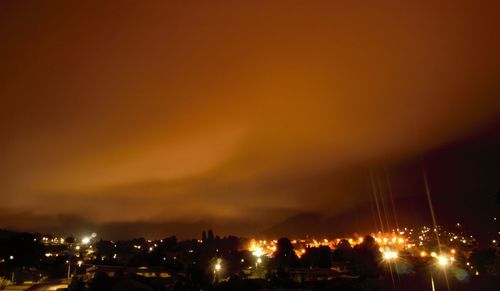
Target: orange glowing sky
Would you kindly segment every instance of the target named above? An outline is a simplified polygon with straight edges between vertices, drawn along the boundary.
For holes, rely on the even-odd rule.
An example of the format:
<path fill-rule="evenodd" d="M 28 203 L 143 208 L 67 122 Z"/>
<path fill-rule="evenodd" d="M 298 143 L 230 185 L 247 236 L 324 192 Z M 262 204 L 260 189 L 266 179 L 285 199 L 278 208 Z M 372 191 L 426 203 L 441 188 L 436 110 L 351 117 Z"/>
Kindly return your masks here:
<path fill-rule="evenodd" d="M 10 220 L 1 226 L 26 227 L 30 222 L 15 222 L 16 212 L 41 216 L 60 214 L 75 215 L 96 223 L 148 221 L 157 222 L 221 219 L 278 221 L 290 213 L 316 211 L 341 211 L 367 199 L 367 194 L 343 179 L 359 169 L 381 162 L 392 162 L 418 155 L 471 134 L 500 117 L 500 34 L 500 1 L 399 1 L 180 1 L 91 1 L 79 2 L 57 1 L 1 1 L 0 6 L 0 166 L 1 207 Z"/>

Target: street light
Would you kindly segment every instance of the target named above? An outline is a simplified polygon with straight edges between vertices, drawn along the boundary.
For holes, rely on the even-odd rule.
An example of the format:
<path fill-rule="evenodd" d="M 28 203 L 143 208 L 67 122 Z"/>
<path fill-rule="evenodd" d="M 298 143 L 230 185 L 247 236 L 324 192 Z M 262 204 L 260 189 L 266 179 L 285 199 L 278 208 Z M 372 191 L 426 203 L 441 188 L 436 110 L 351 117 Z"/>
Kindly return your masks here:
<path fill-rule="evenodd" d="M 217 282 L 218 280 L 218 275 L 222 268 L 221 264 L 221 260 L 222 259 L 218 258 L 214 266 L 214 282 Z"/>
<path fill-rule="evenodd" d="M 256 247 L 252 253 L 257 259 L 256 262 L 256 268 L 257 270 L 258 266 L 262 261 L 261 257 L 264 253 L 261 247 Z"/>
<path fill-rule="evenodd" d="M 260 258 L 264 253 L 261 247 L 255 247 L 255 248 L 252 254 L 256 257 Z"/>
<path fill-rule="evenodd" d="M 437 257 L 438 263 L 440 266 L 445 267 L 450 264 L 450 260 L 446 257 L 443 256 L 439 256 Z"/>
<path fill-rule="evenodd" d="M 383 254 L 383 259 L 387 261 L 391 261 L 396 259 L 398 258 L 398 254 L 397 252 L 388 250 L 389 251 L 384 251 Z"/>
<path fill-rule="evenodd" d="M 256 261 L 256 269 L 258 269 L 259 264 L 263 263 L 262 262 L 262 260 L 259 256 Z"/>

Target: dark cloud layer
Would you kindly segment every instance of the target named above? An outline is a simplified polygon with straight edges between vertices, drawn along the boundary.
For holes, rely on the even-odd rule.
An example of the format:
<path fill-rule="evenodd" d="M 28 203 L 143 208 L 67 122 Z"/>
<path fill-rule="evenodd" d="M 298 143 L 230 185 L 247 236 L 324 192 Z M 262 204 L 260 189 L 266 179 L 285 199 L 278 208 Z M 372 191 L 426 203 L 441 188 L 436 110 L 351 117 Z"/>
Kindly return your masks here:
<path fill-rule="evenodd" d="M 60 217 L 76 217 L 78 224 L 98 228 L 104 225 L 151 225 L 151 236 L 176 231 L 190 236 L 196 228 L 213 224 L 228 232 L 244 234 L 265 231 L 293 214 L 308 213 L 328 217 L 343 214 L 371 202 L 369 172 L 386 168 L 394 182 L 396 199 L 420 196 L 420 186 L 418 170 L 422 158 L 427 162 L 431 179 L 438 179 L 435 194 L 458 208 L 472 202 L 472 192 L 487 195 L 498 179 L 497 150 L 479 151 L 475 148 L 493 143 L 500 114 L 499 1 L 444 1 L 348 3 L 341 1 L 259 1 L 250 3 L 219 1 L 166 2 L 110 1 L 103 3 L 49 2 L 0 2 L 0 165 L 0 193 L 5 214 L 0 227 L 27 228 L 41 218 L 51 221 L 50 230 L 71 232 L 74 227 L 58 223 Z M 415 220 L 426 219 L 420 210 Z M 439 197 L 436 203 L 446 209 Z M 126 231 L 112 234 L 126 236 Z M 478 134 L 486 130 L 489 136 Z"/>

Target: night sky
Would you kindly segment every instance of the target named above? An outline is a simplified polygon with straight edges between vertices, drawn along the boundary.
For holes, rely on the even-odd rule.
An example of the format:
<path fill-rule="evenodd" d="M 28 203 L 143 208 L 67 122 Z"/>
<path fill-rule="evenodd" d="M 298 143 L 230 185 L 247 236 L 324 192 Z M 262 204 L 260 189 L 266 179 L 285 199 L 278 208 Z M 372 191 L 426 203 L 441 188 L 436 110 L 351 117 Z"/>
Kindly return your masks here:
<path fill-rule="evenodd" d="M 137 236 L 161 237 L 174 234 L 184 237 L 198 236 L 203 228 L 213 227 L 217 233 L 241 235 L 304 235 L 310 233 L 335 234 L 367 230 L 377 227 L 370 210 L 373 205 L 371 174 L 391 210 L 388 185 L 392 191 L 395 209 L 388 213 L 389 225 L 429 223 L 430 216 L 422 180 L 422 170 L 426 170 L 439 224 L 458 222 L 485 232 L 500 209 L 493 196 L 500 188 L 500 1 L 439 1 L 264 1 L 8 1 L 0 1 L 0 228 L 78 235 L 94 231 L 111 238 Z"/>

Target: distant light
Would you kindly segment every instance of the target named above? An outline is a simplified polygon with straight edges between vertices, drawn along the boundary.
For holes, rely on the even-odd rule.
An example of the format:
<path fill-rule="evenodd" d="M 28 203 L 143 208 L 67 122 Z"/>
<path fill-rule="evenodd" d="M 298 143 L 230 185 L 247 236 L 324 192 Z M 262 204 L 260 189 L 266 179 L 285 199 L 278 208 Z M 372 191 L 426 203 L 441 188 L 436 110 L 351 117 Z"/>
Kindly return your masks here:
<path fill-rule="evenodd" d="M 436 252 L 431 252 L 431 257 L 437 257 L 437 256 Z"/>
<path fill-rule="evenodd" d="M 90 242 L 90 238 L 88 237 L 84 237 L 83 239 L 82 237 L 81 243 L 84 244 L 89 244 Z"/>
<path fill-rule="evenodd" d="M 258 264 L 262 263 L 262 259 L 260 258 L 258 258 L 257 261 Z"/>
<path fill-rule="evenodd" d="M 428 254 L 424 251 L 423 250 L 420 254 L 421 257 L 426 257 L 427 255 Z"/>
<path fill-rule="evenodd" d="M 14 259 L 14 256 L 10 255 L 12 256 L 9 256 L 9 259 L 12 260 Z"/>
<path fill-rule="evenodd" d="M 80 261 L 77 262 L 78 266 L 81 267 L 83 263 L 84 262 L 80 260 Z"/>

